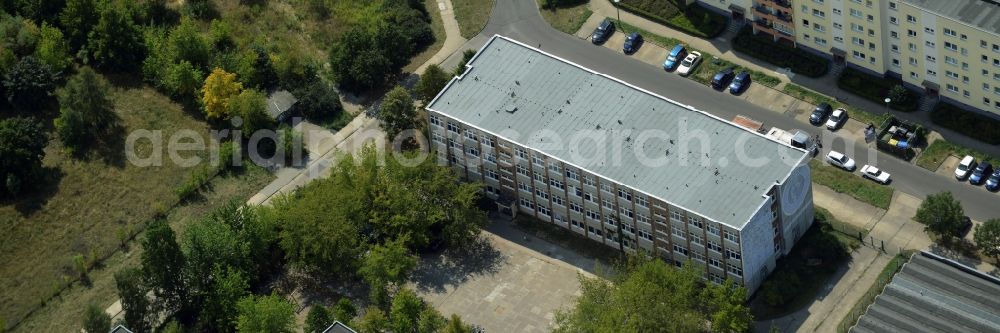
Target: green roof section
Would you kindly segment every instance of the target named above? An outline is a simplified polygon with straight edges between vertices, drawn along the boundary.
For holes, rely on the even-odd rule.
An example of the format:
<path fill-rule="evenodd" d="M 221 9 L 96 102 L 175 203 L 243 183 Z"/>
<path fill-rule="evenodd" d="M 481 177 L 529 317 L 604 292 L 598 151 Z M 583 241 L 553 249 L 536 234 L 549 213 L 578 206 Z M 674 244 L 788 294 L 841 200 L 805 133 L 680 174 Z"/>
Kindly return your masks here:
<path fill-rule="evenodd" d="M 730 122 L 681 104 L 499 35 L 491 38 L 469 63 L 464 74 L 454 79 L 426 108 L 479 129 L 525 146 L 710 219 L 741 230 L 765 201 L 767 193 L 773 185 L 783 183 L 794 169 L 808 159 L 805 151 L 772 140 Z"/>

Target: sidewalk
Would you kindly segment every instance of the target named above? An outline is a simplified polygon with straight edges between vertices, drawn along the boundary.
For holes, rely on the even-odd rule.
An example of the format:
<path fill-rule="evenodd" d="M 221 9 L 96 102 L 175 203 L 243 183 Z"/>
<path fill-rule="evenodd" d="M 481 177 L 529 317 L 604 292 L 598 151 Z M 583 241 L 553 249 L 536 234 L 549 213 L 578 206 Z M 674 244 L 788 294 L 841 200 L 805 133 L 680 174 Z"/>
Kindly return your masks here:
<path fill-rule="evenodd" d="M 828 75 L 818 78 L 812 78 L 788 72 L 767 62 L 736 53 L 732 50 L 729 39 L 732 34 L 728 31 L 713 40 L 706 40 L 689 35 L 625 11 L 620 11 L 621 20 L 640 28 L 656 34 L 681 40 L 691 46 L 708 52 L 739 65 L 773 75 L 782 81 L 778 88 L 789 82 L 805 87 L 871 113 L 881 115 L 887 112 L 884 105 L 854 95 L 838 88 L 835 77 Z M 921 124 L 930 130 L 938 132 L 947 141 L 994 156 L 1000 156 L 1000 147 L 981 142 L 935 124 L 929 119 L 929 113 L 918 111 L 906 113 L 896 111 L 889 113 L 897 118 Z M 594 13 L 578 34 L 592 31 L 596 23 L 589 25 L 594 19 L 606 17 L 617 17 L 616 9 L 609 0 L 591 0 L 588 6 Z"/>

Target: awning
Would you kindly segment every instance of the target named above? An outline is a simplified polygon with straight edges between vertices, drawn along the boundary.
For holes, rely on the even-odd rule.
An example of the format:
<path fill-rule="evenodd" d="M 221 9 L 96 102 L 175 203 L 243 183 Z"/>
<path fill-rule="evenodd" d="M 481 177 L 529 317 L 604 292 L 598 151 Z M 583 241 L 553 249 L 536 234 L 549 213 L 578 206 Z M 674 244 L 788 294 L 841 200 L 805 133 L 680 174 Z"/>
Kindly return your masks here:
<path fill-rule="evenodd" d="M 844 57 L 846 56 L 846 51 L 840 49 L 835 47 L 834 47 L 830 49 L 830 52 L 834 55 Z"/>
<path fill-rule="evenodd" d="M 742 7 L 735 4 L 730 4 L 728 7 L 729 10 L 733 12 L 736 12 L 741 14 L 745 14 L 746 10 L 746 9 Z"/>
<path fill-rule="evenodd" d="M 939 91 L 940 89 L 940 85 L 934 82 L 932 82 L 928 80 L 924 80 L 921 84 L 925 89 Z"/>

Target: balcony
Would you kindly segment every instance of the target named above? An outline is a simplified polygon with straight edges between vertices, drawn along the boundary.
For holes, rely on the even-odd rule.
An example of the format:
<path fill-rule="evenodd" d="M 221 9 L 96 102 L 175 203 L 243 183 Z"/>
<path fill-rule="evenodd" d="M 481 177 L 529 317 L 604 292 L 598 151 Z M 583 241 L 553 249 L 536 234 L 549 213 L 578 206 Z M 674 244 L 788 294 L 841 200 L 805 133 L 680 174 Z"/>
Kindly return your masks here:
<path fill-rule="evenodd" d="M 753 7 L 755 15 L 758 19 L 762 18 L 770 20 L 778 20 L 786 22 L 793 22 L 793 17 L 788 13 L 783 12 L 772 8 L 758 5 Z"/>

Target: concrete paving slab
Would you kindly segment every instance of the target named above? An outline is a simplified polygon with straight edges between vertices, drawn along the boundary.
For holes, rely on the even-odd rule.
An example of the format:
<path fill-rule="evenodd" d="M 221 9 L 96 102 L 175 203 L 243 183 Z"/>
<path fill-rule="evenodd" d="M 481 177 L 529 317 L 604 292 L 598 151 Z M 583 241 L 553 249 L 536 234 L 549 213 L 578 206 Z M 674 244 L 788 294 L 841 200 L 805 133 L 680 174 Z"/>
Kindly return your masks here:
<path fill-rule="evenodd" d="M 827 209 L 836 218 L 841 221 L 866 230 L 871 230 L 886 213 L 886 211 L 871 205 L 865 204 L 860 202 L 846 194 L 838 193 L 827 187 L 813 184 L 813 199 L 815 205 Z"/>
<path fill-rule="evenodd" d="M 943 161 L 936 171 L 937 174 L 954 178 L 954 173 L 960 161 L 960 157 L 952 155 L 950 155 Z"/>
<path fill-rule="evenodd" d="M 584 39 L 586 40 L 590 38 L 594 30 L 606 17 L 599 15 L 591 15 L 588 19 L 575 34 L 578 38 Z"/>

